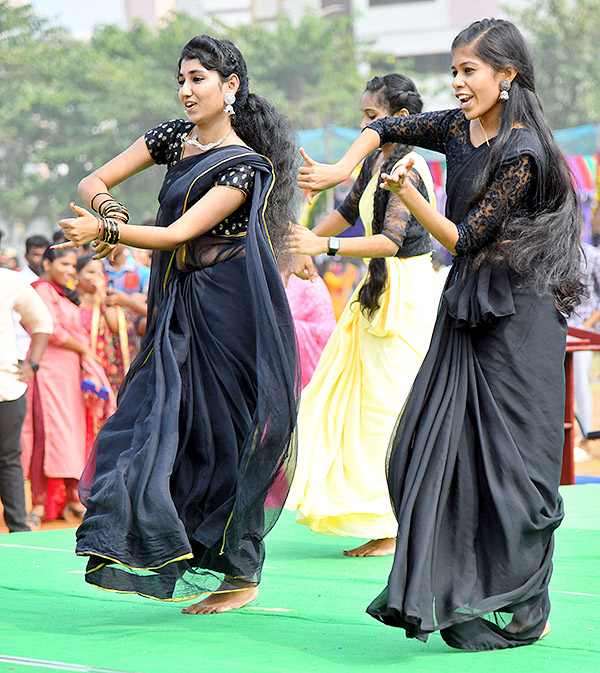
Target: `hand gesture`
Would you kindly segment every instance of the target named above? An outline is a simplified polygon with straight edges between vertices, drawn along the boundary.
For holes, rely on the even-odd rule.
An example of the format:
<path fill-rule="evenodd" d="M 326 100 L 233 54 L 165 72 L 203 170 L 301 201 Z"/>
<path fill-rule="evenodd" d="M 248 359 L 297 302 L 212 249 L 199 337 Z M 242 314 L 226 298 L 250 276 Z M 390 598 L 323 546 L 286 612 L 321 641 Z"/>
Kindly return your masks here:
<path fill-rule="evenodd" d="M 118 244 L 109 244 L 99 240 L 95 240 L 92 242 L 92 246 L 94 249 L 94 259 L 101 259 L 109 256 L 110 261 L 114 261 L 112 253 Z"/>
<path fill-rule="evenodd" d="M 292 252 L 302 255 L 316 255 L 327 251 L 327 240 L 323 237 L 318 236 L 310 230 L 303 226 L 297 225 L 293 228 L 290 248 Z"/>
<path fill-rule="evenodd" d="M 293 259 L 287 276 L 293 274 L 303 280 L 313 280 L 318 277 L 318 273 L 314 265 L 311 257 L 306 255 L 296 254 Z"/>
<path fill-rule="evenodd" d="M 59 221 L 59 225 L 69 242 L 64 243 L 52 246 L 52 249 L 72 248 L 89 243 L 98 237 L 98 220 L 97 216 L 93 215 L 88 211 L 72 202 L 70 206 L 72 210 L 77 216 L 76 218 L 67 218 Z"/>
<path fill-rule="evenodd" d="M 106 306 L 116 306 L 127 307 L 129 304 L 129 296 L 126 292 L 113 288 L 108 288 L 105 303 Z"/>
<path fill-rule="evenodd" d="M 406 179 L 414 164 L 414 159 L 409 159 L 406 163 L 399 166 L 392 175 L 385 173 L 381 173 L 381 177 L 382 181 L 379 186 L 383 189 L 391 191 L 398 196 L 402 197 L 407 184 L 411 184 L 409 179 L 408 182 Z"/>
<path fill-rule="evenodd" d="M 347 176 L 343 174 L 337 164 L 326 164 L 315 161 L 305 152 L 303 148 L 300 148 L 300 153 L 307 165 L 300 167 L 297 179 L 298 186 L 303 189 L 309 190 L 307 197 L 309 204 L 312 204 L 314 198 L 319 192 L 331 187 L 343 181 Z"/>

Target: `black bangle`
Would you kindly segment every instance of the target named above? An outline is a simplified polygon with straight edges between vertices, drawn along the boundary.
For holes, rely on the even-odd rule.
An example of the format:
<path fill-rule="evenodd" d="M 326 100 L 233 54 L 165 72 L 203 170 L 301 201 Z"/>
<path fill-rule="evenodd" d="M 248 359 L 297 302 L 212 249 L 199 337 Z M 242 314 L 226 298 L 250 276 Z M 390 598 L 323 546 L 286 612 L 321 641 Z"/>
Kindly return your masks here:
<path fill-rule="evenodd" d="M 27 362 L 31 367 L 35 375 L 36 372 L 37 373 L 40 367 L 39 363 L 29 359 Z"/>
<path fill-rule="evenodd" d="M 112 198 L 112 196 L 107 192 L 99 192 L 92 197 L 90 201 L 90 207 L 94 210 L 96 210 L 93 205 L 95 198 L 101 195 L 107 195 Z"/>

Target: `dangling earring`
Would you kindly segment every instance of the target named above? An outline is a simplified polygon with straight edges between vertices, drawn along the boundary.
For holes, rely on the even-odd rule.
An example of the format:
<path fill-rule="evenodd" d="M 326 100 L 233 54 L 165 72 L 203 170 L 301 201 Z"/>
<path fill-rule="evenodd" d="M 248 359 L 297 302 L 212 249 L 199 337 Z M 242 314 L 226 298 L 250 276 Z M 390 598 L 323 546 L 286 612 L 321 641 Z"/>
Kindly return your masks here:
<path fill-rule="evenodd" d="M 233 103 L 235 103 L 236 98 L 233 92 L 227 92 L 224 96 L 225 107 L 223 111 L 230 116 L 235 114 L 233 107 Z"/>
<path fill-rule="evenodd" d="M 499 100 L 503 101 L 507 101 L 509 98 L 509 93 L 508 93 L 511 88 L 511 82 L 507 79 L 503 79 L 499 84 L 500 89 Z"/>

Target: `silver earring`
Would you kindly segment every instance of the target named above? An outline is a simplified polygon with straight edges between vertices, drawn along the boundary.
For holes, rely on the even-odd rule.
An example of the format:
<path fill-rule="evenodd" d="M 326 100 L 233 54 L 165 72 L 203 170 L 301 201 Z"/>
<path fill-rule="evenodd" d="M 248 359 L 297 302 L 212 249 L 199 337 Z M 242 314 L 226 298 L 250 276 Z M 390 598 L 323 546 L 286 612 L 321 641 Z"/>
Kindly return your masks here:
<path fill-rule="evenodd" d="M 233 107 L 233 103 L 235 103 L 236 98 L 233 92 L 227 92 L 224 96 L 225 107 L 223 111 L 230 116 L 235 114 Z"/>
<path fill-rule="evenodd" d="M 511 82 L 507 79 L 503 79 L 499 84 L 500 89 L 499 100 L 503 101 L 507 101 L 509 98 L 509 91 L 511 87 Z"/>

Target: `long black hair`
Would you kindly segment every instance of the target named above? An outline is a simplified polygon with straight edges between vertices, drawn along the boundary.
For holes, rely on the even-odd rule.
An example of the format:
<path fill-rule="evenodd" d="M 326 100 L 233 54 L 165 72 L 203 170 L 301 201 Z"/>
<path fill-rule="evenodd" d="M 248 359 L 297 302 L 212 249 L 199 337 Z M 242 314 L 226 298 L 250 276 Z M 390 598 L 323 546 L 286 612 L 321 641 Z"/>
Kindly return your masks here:
<path fill-rule="evenodd" d="M 45 259 L 51 264 L 54 260 L 75 252 L 74 248 L 54 249 L 54 250 L 49 247 L 45 250 L 42 260 L 42 266 Z M 66 296 L 73 304 L 78 305 L 80 304 L 80 300 L 76 291 L 66 286 L 61 286 Z M 53 243 L 62 243 L 66 242 L 66 239 L 58 240 Z"/>
<path fill-rule="evenodd" d="M 535 197 L 533 209 L 527 217 L 515 218 L 506 222 L 500 240 L 505 242 L 482 250 L 474 262 L 479 266 L 485 259 L 502 258 L 518 272 L 531 275 L 539 291 L 553 291 L 558 310 L 568 314 L 576 307 L 585 289 L 581 279 L 581 213 L 568 166 L 555 140 L 535 89 L 533 62 L 529 49 L 520 31 L 509 21 L 491 18 L 475 22 L 458 34 L 452 45 L 452 51 L 461 46 L 470 46 L 477 57 L 497 71 L 511 67 L 518 73 L 511 83 L 508 100 L 503 104 L 497 137 L 490 152 L 486 167 L 477 184 L 475 200 L 480 199 L 507 155 L 509 135 L 516 124 L 530 129 L 540 141 L 545 155 L 537 168 Z"/>
<path fill-rule="evenodd" d="M 291 124 L 272 104 L 262 97 L 250 92 L 246 63 L 241 53 L 231 41 L 226 39 L 219 40 L 204 34 L 193 38 L 183 47 L 178 65 L 178 72 L 183 60 L 196 59 L 207 69 L 217 71 L 224 83 L 233 74 L 237 75 L 240 83 L 233 106 L 235 114 L 231 118 L 233 128 L 240 138 L 250 147 L 260 154 L 269 158 L 274 167 L 275 181 L 268 203 L 266 214 L 267 227 L 277 257 L 285 250 L 288 237 L 291 231 L 291 222 L 296 220 L 296 206 L 299 194 L 295 182 L 297 158 L 296 145 Z"/>
<path fill-rule="evenodd" d="M 411 114 L 422 112 L 423 102 L 414 83 L 409 77 L 398 73 L 391 73 L 382 77 L 377 76 L 367 82 L 365 90 L 373 94 L 377 94 L 376 99 L 379 105 L 386 109 L 389 115 L 394 115 L 404 108 Z M 369 262 L 367 279 L 358 292 L 358 300 L 361 306 L 361 310 L 370 318 L 379 307 L 379 299 L 386 286 L 388 279 L 387 265 L 385 258 L 372 258 Z M 383 229 L 385 214 L 389 198 L 389 191 L 377 187 L 374 197 L 374 203 L 372 229 L 373 234 L 379 234 Z M 381 165 L 380 174 L 384 172 L 389 173 L 397 162 L 413 149 L 410 145 L 397 144 L 391 154 Z"/>

